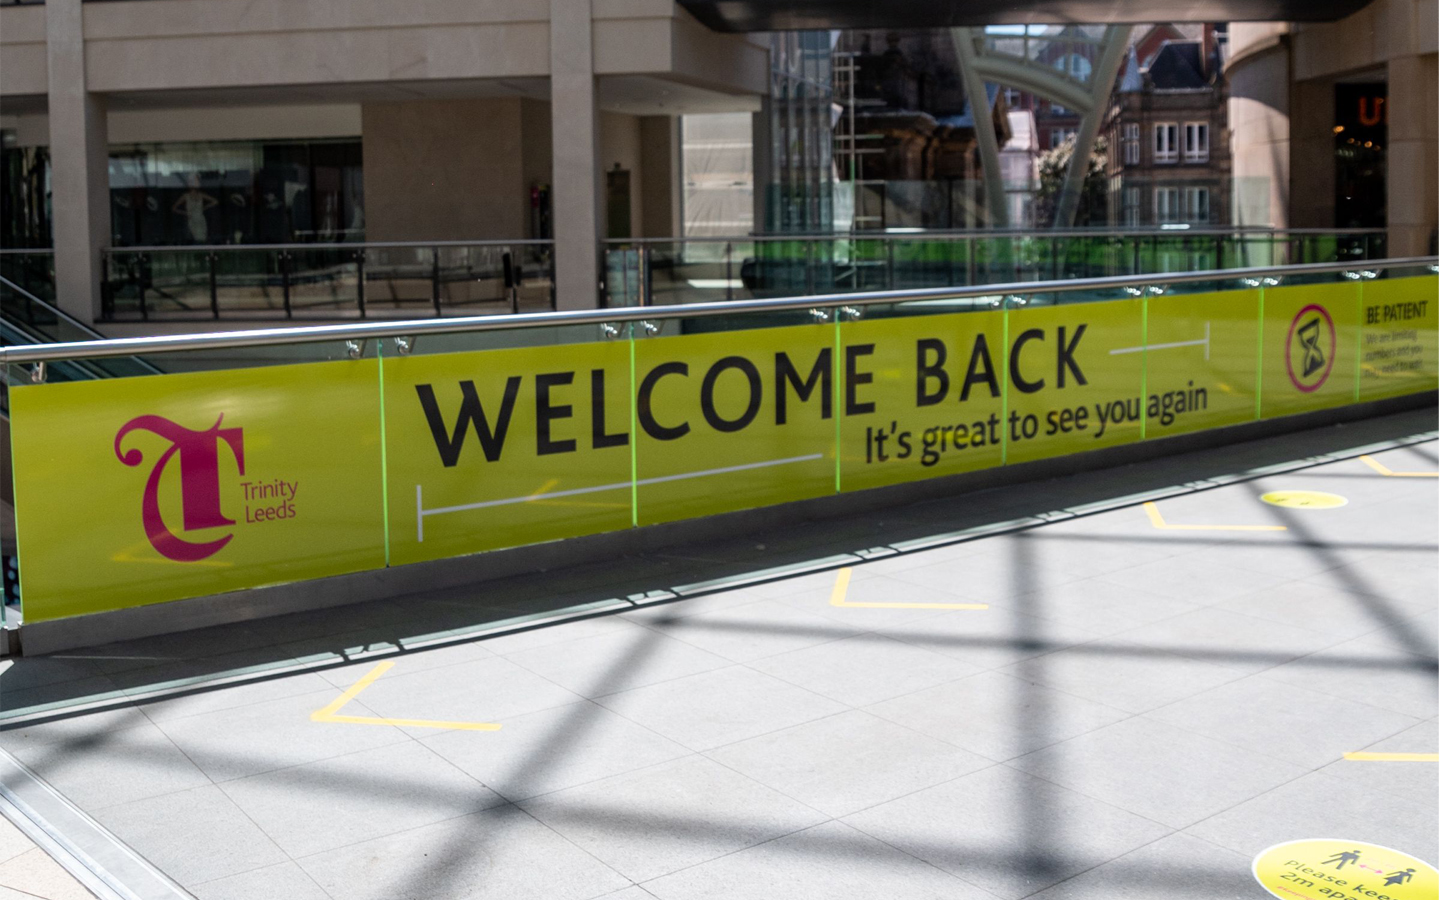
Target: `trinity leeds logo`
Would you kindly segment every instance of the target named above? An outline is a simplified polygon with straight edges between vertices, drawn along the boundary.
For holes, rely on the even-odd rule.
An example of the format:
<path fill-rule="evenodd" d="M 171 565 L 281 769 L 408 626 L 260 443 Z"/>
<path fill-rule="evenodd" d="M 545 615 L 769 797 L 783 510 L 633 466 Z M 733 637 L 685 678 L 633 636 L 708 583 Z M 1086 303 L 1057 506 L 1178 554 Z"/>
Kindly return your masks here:
<path fill-rule="evenodd" d="M 115 434 L 114 453 L 125 466 L 138 467 L 146 460 L 140 449 L 122 450 L 122 441 L 134 431 L 150 432 L 170 444 L 153 462 L 142 495 L 141 511 L 143 528 L 150 543 L 163 557 L 180 562 L 196 562 L 216 554 L 234 538 L 233 532 L 208 541 L 186 540 L 184 533 L 237 525 L 237 521 L 225 515 L 221 508 L 221 456 L 223 447 L 233 456 L 240 476 L 246 476 L 243 428 L 222 428 L 223 413 L 209 429 L 197 432 L 161 416 L 145 415 L 130 420 Z M 244 522 L 255 523 L 294 517 L 298 481 L 272 480 L 239 482 L 245 501 Z M 181 499 L 181 535 L 172 530 L 162 514 L 160 500 L 161 480 L 171 463 L 178 458 Z M 250 505 L 254 501 L 279 501 L 264 505 Z"/>
<path fill-rule="evenodd" d="M 1335 327 L 1329 313 L 1322 305 L 1310 304 L 1301 309 L 1292 320 L 1287 338 L 1285 357 L 1288 374 L 1295 388 L 1305 393 L 1313 392 L 1325 383 L 1333 366 L 1336 343 Z"/>

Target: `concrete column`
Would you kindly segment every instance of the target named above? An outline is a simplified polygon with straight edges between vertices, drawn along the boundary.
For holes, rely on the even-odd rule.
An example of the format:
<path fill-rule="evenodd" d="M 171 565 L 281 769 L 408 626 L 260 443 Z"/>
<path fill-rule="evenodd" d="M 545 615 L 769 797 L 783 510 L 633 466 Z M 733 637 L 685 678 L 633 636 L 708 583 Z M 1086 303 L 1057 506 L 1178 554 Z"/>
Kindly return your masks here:
<path fill-rule="evenodd" d="M 1387 207 L 1387 255 L 1394 257 L 1418 256 L 1433 252 L 1437 223 L 1437 55 L 1396 57 L 1388 62 L 1386 175 Z"/>
<path fill-rule="evenodd" d="M 773 141 L 771 132 L 772 100 L 768 94 L 761 97 L 761 109 L 752 114 L 752 166 L 753 188 L 752 201 L 753 205 L 752 232 L 756 234 L 764 234 L 770 231 L 773 225 L 769 213 L 774 177 Z"/>
<path fill-rule="evenodd" d="M 682 227 L 681 195 L 680 120 L 679 116 L 648 116 L 640 118 L 640 207 L 641 237 L 673 237 L 681 235 Z"/>
<path fill-rule="evenodd" d="M 1291 78 L 1290 46 L 1283 25 L 1232 23 L 1231 40 L 1235 55 L 1225 69 L 1229 87 L 1228 113 L 1231 139 L 1233 225 L 1289 228 L 1291 141 L 1290 106 Z M 1253 259 L 1254 265 L 1265 261 Z"/>
<path fill-rule="evenodd" d="M 86 323 L 93 322 L 100 311 L 101 250 L 110 244 L 108 157 L 108 134 L 105 99 L 86 90 L 82 0 L 52 0 L 46 3 L 48 90 L 48 118 L 52 192 L 52 222 L 55 257 L 57 302 L 64 311 Z"/>
<path fill-rule="evenodd" d="M 600 271 L 599 264 L 603 176 L 597 165 L 599 134 L 593 55 L 591 0 L 550 0 L 550 60 L 551 118 L 553 149 L 553 180 L 552 203 L 554 225 L 557 304 L 560 309 L 586 309 L 598 306 Z"/>

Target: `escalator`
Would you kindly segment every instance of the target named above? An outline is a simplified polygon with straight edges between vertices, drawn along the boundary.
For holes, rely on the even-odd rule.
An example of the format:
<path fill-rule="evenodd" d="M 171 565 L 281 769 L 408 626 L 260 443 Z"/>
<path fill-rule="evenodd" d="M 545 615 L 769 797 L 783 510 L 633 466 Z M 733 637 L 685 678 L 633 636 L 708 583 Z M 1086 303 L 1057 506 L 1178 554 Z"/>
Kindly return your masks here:
<path fill-rule="evenodd" d="M 104 340 L 104 336 L 8 278 L 0 275 L 0 345 L 6 346 L 79 341 Z M 3 611 L 0 620 L 10 626 L 19 620 L 19 589 L 13 505 L 13 478 L 10 455 L 9 384 L 31 380 L 36 370 L 11 365 L 0 373 L 0 572 L 3 576 Z M 163 370 L 147 360 L 136 357 L 48 363 L 42 373 L 46 382 L 83 381 L 107 378 L 162 374 Z M 0 654 L 4 640 L 0 639 Z"/>

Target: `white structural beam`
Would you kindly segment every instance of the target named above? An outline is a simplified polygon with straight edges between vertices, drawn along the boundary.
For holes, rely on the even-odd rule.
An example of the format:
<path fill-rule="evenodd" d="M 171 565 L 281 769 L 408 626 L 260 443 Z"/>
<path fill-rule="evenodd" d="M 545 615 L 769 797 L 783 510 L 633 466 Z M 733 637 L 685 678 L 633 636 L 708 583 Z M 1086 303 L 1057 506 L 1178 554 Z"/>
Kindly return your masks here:
<path fill-rule="evenodd" d="M 1124 59 L 1132 26 L 1126 25 L 1112 25 L 1107 28 L 1100 45 L 1100 57 L 1092 71 L 1091 91 L 1076 138 L 1073 152 L 1056 208 L 1053 228 L 1067 228 L 1073 226 L 1095 143 L 1121 63 Z"/>
<path fill-rule="evenodd" d="M 990 218 L 990 227 L 999 228 L 1008 226 L 1008 206 L 1001 169 L 999 144 L 993 124 L 993 112 L 977 62 L 973 30 L 968 28 L 952 28 L 951 32 L 966 93 L 971 109 L 984 180 L 986 205 Z"/>

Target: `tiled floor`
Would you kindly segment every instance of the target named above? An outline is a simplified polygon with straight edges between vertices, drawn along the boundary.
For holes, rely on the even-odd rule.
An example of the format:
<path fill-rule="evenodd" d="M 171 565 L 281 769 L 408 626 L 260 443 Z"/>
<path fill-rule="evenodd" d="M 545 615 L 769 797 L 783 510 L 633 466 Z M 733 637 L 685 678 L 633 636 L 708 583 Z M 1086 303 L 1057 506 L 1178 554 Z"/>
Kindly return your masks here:
<path fill-rule="evenodd" d="M 713 898 L 953 898 L 959 900 L 1262 897 L 1249 861 L 1268 845 L 1308 837 L 1343 837 L 1398 848 L 1435 863 L 1438 763 L 1345 761 L 1347 751 L 1437 752 L 1437 481 L 1385 477 L 1353 458 L 1159 501 L 1167 524 L 1285 526 L 1285 531 L 1158 530 L 1140 505 L 852 565 L 845 602 L 931 604 L 926 609 L 836 605 L 834 569 L 499 637 L 404 652 L 400 620 L 440 632 L 557 604 L 600 600 L 806 558 L 853 552 L 980 524 L 1214 476 L 1435 428 L 1433 415 L 1410 414 L 987 494 L 977 517 L 962 497 L 611 565 L 367 605 L 21 662 L 0 677 L 7 711 L 60 702 L 46 717 L 0 729 L 0 744 L 199 898 L 662 900 Z M 1259 502 L 1260 493 L 1283 488 L 1326 490 L 1349 499 L 1339 510 L 1288 510 Z M 256 666 L 251 681 L 142 699 L 157 682 L 219 672 Z M 339 710 L 344 717 L 419 720 L 430 724 L 316 721 L 311 717 L 385 660 L 395 664 Z M 1377 455 L 1394 470 L 1436 469 L 1434 441 Z M 314 670 L 267 673 L 266 667 L 307 659 Z M 452 723 L 499 723 L 500 730 L 463 730 Z M 63 705 L 99 698 L 99 707 L 77 712 Z"/>

